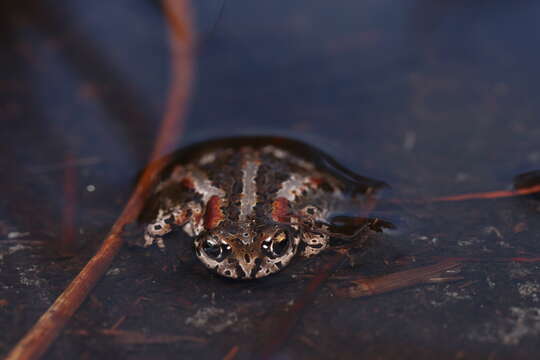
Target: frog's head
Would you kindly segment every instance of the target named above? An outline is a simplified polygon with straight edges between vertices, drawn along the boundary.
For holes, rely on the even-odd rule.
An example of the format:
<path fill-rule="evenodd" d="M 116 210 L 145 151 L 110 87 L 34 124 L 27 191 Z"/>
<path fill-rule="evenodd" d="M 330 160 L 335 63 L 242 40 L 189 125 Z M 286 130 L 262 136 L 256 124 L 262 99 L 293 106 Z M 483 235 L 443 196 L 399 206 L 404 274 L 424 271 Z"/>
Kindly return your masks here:
<path fill-rule="evenodd" d="M 300 239 L 299 233 L 287 224 L 274 224 L 261 228 L 253 227 L 236 230 L 217 229 L 204 232 L 195 240 L 195 247 L 196 255 L 205 266 L 223 276 L 236 279 L 250 279 L 264 277 L 277 272 L 287 265 L 297 252 Z"/>

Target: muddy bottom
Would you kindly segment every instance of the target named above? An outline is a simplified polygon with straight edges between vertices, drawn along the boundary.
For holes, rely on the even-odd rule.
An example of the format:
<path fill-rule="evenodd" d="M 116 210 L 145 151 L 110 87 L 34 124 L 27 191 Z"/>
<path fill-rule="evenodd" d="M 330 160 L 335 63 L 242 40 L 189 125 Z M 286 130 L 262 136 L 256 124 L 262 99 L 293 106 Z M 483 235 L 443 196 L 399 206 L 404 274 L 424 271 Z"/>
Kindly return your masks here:
<path fill-rule="evenodd" d="M 417 199 L 510 189 L 515 175 L 540 169 L 538 80 L 537 15 L 540 9 L 536 2 L 425 2 L 325 2 L 256 3 L 208 1 L 206 5 L 194 4 L 199 41 L 196 78 L 182 136 L 184 143 L 215 136 L 276 133 L 306 141 L 327 152 L 361 175 L 383 180 L 392 186 L 383 199 Z M 231 281 L 210 273 L 196 258 L 190 238 L 178 231 L 173 237 L 180 246 L 172 253 L 126 246 L 44 358 L 95 358 L 314 359 L 403 358 L 426 359 L 536 359 L 540 342 L 540 201 L 536 196 L 429 203 L 380 201 L 378 208 L 397 228 L 365 234 L 359 246 L 338 248 L 313 258 L 296 261 L 274 276 L 254 281 Z M 0 169 L 0 290 L 0 354 L 7 354 L 69 283 L 96 250 L 124 206 L 150 151 L 163 112 L 170 76 L 167 29 L 160 3 L 140 0 L 114 2 L 65 1 L 62 6 L 25 1 L 0 6 L 0 118 Z"/>

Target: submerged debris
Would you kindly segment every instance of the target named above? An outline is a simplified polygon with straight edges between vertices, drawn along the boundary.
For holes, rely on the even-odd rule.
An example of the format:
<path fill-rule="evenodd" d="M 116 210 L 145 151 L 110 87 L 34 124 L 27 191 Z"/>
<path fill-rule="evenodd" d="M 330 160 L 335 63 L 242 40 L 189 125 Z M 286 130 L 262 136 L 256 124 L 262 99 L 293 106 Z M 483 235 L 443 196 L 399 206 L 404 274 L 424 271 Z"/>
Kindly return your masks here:
<path fill-rule="evenodd" d="M 192 317 L 188 317 L 185 323 L 203 331 L 210 335 L 221 332 L 239 321 L 236 312 L 227 311 L 224 309 L 213 307 L 206 307 L 198 310 Z"/>
<path fill-rule="evenodd" d="M 450 261 L 442 261 L 436 264 L 418 268 L 402 271 L 374 278 L 360 277 L 354 280 L 350 281 L 350 286 L 346 287 L 332 286 L 335 293 L 340 296 L 353 298 L 380 294 L 410 286 L 425 283 L 437 283 L 460 280 L 463 278 L 449 275 L 458 272 L 460 264 L 457 262 L 449 260 Z"/>
<path fill-rule="evenodd" d="M 524 266 L 523 264 L 517 262 L 513 262 L 510 264 L 509 271 L 508 269 L 509 273 L 511 279 L 518 279 L 526 277 L 530 275 L 531 275 L 531 271 Z"/>
<path fill-rule="evenodd" d="M 538 282 L 532 281 L 526 281 L 528 282 L 520 283 L 517 286 L 517 287 L 519 294 L 523 297 L 530 299 L 534 302 L 538 302 L 539 301 L 540 291 L 540 285 Z"/>
<path fill-rule="evenodd" d="M 501 343 L 505 345 L 518 345 L 525 337 L 535 337 L 540 335 L 540 308 L 529 308 L 511 307 L 509 316 L 504 318 L 498 318 L 496 321 L 483 324 L 480 328 L 472 332 L 468 337 L 472 340 L 493 343 Z"/>
<path fill-rule="evenodd" d="M 7 234 L 8 239 L 14 239 L 24 237 L 30 235 L 30 233 L 28 232 L 24 232 L 12 231 Z"/>

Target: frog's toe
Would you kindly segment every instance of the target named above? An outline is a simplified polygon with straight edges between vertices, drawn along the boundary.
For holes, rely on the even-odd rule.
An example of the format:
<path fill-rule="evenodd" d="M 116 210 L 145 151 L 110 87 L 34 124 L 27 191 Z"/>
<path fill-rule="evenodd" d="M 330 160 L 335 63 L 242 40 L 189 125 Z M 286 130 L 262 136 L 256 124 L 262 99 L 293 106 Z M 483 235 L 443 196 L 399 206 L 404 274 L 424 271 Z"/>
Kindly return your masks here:
<path fill-rule="evenodd" d="M 302 241 L 304 242 L 305 246 L 301 253 L 301 255 L 305 257 L 309 257 L 314 256 L 325 250 L 328 246 L 329 241 L 329 237 L 327 235 L 312 233 L 305 233 Z"/>

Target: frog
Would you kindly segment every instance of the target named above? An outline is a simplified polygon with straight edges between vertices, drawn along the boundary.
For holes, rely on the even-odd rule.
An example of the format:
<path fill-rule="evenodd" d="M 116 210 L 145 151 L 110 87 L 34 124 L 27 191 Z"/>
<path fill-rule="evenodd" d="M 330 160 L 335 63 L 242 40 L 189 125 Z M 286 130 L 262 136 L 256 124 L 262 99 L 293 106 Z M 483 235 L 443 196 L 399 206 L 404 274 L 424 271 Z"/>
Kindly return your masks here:
<path fill-rule="evenodd" d="M 380 231 L 382 222 L 379 218 L 369 217 L 367 212 L 380 190 L 389 187 L 385 182 L 360 175 L 347 168 L 325 152 L 306 142 L 282 136 L 238 136 L 197 142 L 171 153 L 168 165 L 161 171 L 139 220 L 144 229 L 143 247 L 156 246 L 161 249 L 166 249 L 164 239 L 178 229 L 192 239 L 195 255 L 208 269 L 226 278 L 249 280 L 262 278 L 277 273 L 286 267 L 296 258 L 308 258 L 318 255 L 329 248 L 333 238 L 352 239 L 368 229 Z M 358 216 L 345 215 L 353 208 L 358 212 Z"/>

